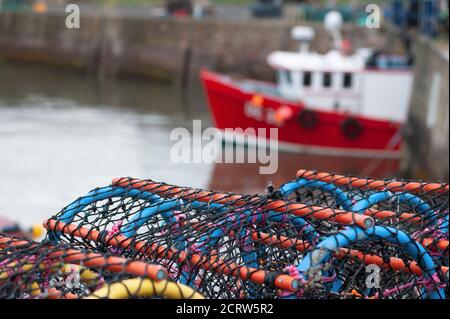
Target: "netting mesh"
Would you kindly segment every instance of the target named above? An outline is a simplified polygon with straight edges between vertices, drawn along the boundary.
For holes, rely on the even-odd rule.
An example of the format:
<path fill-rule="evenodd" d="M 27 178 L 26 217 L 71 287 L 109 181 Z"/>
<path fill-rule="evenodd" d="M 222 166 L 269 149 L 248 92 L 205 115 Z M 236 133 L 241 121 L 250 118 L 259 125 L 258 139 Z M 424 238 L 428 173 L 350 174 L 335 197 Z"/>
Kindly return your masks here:
<path fill-rule="evenodd" d="M 291 196 L 295 193 L 296 199 L 305 201 L 317 199 L 326 201 L 328 205 L 340 206 L 344 209 L 374 218 L 377 225 L 392 226 L 407 233 L 415 240 L 430 249 L 432 253 L 442 253 L 448 256 L 448 227 L 449 199 L 448 184 L 436 183 L 424 183 L 412 181 L 400 181 L 365 179 L 311 171 L 300 170 L 297 175 L 297 179 L 293 184 L 287 183 L 282 189 L 286 189 L 285 194 Z M 444 260 L 445 265 L 448 266 L 448 260 Z"/>
<path fill-rule="evenodd" d="M 357 298 L 379 299 L 384 298 L 437 299 L 448 298 L 448 184 L 366 179 L 300 170 L 295 180 L 286 183 L 278 188 L 268 187 L 263 195 L 244 195 L 174 186 L 149 180 L 126 178 L 114 179 L 111 185 L 95 189 L 72 203 L 43 223 L 48 232 L 46 242 L 32 245 L 49 245 L 59 250 L 60 245 L 105 256 L 113 256 L 128 261 L 156 265 L 167 270 L 167 282 L 191 294 L 169 295 L 175 297 L 203 296 L 207 298 Z M 120 272 L 112 274 L 108 269 L 95 270 L 114 291 L 123 291 L 124 281 L 135 279 L 136 274 Z M 31 275 L 14 281 L 8 276 L 3 291 L 11 291 L 13 285 L 22 293 L 17 296 L 10 292 L 7 296 L 22 297 L 34 296 L 20 287 L 35 285 Z M 80 297 L 86 296 L 101 288 L 87 285 L 87 292 L 67 292 Z M 101 297 L 132 296 L 122 293 L 106 294 L 104 287 Z M 10 258 L 28 258 L 24 249 L 22 254 L 12 253 Z M 66 291 L 60 290 L 58 297 L 65 296 Z"/>
<path fill-rule="evenodd" d="M 40 243 L 20 238 L 0 234 L 0 298 L 49 299 L 109 298 L 204 298 L 189 287 L 167 280 L 167 269 L 162 266 L 111 255 L 98 253 L 85 249 L 78 249 L 69 245 L 57 244 L 46 241 Z"/>
<path fill-rule="evenodd" d="M 380 299 L 384 298 L 417 299 L 448 299 L 448 210 L 449 190 L 447 184 L 367 179 L 301 170 L 295 179 L 277 188 L 270 186 L 263 195 L 245 195 L 181 187 L 145 180 L 126 178 L 114 179 L 111 185 L 95 189 L 75 201 L 43 223 L 48 232 L 45 240 L 40 243 L 0 234 L 0 297 L 7 298 L 255 298 L 331 298 Z"/>

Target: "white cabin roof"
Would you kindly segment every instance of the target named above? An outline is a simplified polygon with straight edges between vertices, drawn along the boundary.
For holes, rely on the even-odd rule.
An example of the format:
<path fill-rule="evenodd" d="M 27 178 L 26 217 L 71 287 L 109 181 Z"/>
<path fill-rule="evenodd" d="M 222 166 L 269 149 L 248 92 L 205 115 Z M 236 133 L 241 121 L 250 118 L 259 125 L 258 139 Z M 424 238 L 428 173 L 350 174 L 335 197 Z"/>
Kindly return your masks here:
<path fill-rule="evenodd" d="M 365 58 L 361 55 L 357 54 L 350 56 L 344 56 L 339 51 L 333 50 L 324 55 L 313 52 L 296 52 L 276 51 L 270 54 L 267 59 L 269 65 L 275 68 L 296 71 L 325 72 L 358 72 L 363 70 L 365 66 Z"/>

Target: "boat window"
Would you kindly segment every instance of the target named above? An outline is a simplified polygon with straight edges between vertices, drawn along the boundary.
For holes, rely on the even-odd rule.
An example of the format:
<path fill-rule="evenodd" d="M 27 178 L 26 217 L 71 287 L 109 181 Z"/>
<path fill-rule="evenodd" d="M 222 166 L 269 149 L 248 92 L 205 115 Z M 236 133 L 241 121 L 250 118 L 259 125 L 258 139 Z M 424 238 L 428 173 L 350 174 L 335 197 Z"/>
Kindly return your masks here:
<path fill-rule="evenodd" d="M 286 80 L 288 84 L 292 84 L 292 79 L 291 72 L 289 71 L 285 71 L 286 76 Z"/>
<path fill-rule="evenodd" d="M 323 74 L 323 87 L 329 88 L 330 86 L 331 88 L 332 82 L 332 74 L 328 72 L 327 72 Z"/>
<path fill-rule="evenodd" d="M 306 87 L 310 87 L 312 82 L 312 73 L 310 72 L 304 72 L 303 77 L 303 86 Z"/>
<path fill-rule="evenodd" d="M 352 84 L 353 78 L 351 73 L 344 73 L 343 86 L 345 88 L 351 88 L 352 86 Z"/>
<path fill-rule="evenodd" d="M 289 71 L 285 70 L 279 70 L 278 74 L 278 81 L 284 85 L 291 85 L 292 83 L 292 79 L 291 74 Z"/>

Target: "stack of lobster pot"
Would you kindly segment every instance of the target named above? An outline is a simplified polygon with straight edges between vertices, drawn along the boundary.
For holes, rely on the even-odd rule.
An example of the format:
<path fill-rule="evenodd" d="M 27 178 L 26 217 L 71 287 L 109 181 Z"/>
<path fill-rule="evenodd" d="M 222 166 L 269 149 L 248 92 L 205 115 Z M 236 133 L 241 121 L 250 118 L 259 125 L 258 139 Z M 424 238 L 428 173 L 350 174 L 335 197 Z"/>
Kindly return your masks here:
<path fill-rule="evenodd" d="M 261 194 L 250 195 L 181 187 L 149 180 L 130 178 L 115 178 L 109 186 L 97 188 L 77 199 L 43 223 L 48 232 L 45 241 L 38 243 L 5 236 L 0 238 L 0 297 L 25 298 L 228 298 L 256 299 L 263 298 L 296 299 L 332 298 L 343 299 L 448 299 L 448 238 L 449 184 L 399 180 L 382 180 L 300 170 L 295 178 L 277 188 L 271 187 Z M 79 284 L 68 283 L 75 275 Z"/>

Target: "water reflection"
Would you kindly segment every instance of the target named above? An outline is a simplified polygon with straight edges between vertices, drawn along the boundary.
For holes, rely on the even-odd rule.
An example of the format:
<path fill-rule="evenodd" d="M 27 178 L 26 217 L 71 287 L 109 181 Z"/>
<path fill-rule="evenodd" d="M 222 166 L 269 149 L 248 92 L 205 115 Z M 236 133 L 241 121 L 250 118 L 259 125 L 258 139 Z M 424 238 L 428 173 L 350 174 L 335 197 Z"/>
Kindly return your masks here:
<path fill-rule="evenodd" d="M 276 185 L 293 178 L 298 168 L 304 168 L 379 176 L 394 175 L 398 164 L 390 160 L 375 165 L 369 160 L 290 154 L 280 154 L 277 175 L 267 176 L 258 174 L 259 164 L 171 164 L 169 133 L 175 127 L 192 128 L 192 119 L 201 119 L 205 122 L 204 128 L 211 123 L 200 87 L 191 84 L 189 96 L 183 95 L 176 87 L 132 80 L 99 82 L 85 75 L 70 71 L 26 65 L 0 65 L 0 215 L 16 220 L 25 225 L 40 222 L 80 195 L 95 187 L 108 184 L 114 176 L 133 176 L 182 185 L 240 192 L 261 193 L 270 180 Z"/>
<path fill-rule="evenodd" d="M 258 175 L 260 164 L 215 164 L 209 185 L 209 188 L 244 193 L 259 193 L 263 192 L 266 186 L 270 183 L 277 187 L 287 181 L 295 178 L 295 174 L 300 168 L 307 169 L 314 169 L 319 171 L 338 172 L 342 174 L 353 174 L 365 176 L 386 177 L 394 177 L 398 169 L 399 164 L 398 160 L 383 160 L 345 157 L 323 156 L 303 154 L 280 153 L 278 160 L 278 169 L 275 175 Z"/>
<path fill-rule="evenodd" d="M 145 177 L 172 183 L 203 187 L 207 186 L 212 167 L 207 165 L 171 164 L 169 156 L 169 133 L 175 126 L 191 127 L 190 116 L 201 117 L 201 114 L 187 115 L 180 105 L 179 94 L 175 88 L 147 83 L 125 81 L 105 84 L 100 89 L 94 80 L 70 72 L 60 73 L 56 70 L 44 70 L 39 68 L 15 66 L 0 66 L 0 177 L 2 181 L 0 185 L 0 215 L 14 219 L 26 225 L 39 222 L 77 197 L 97 186 L 107 185 L 114 176 L 128 176 Z"/>

